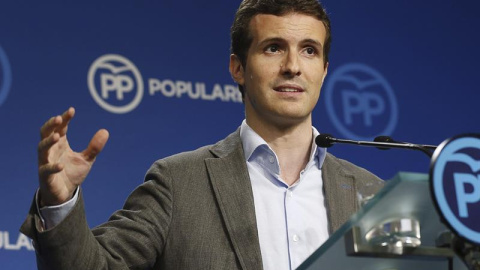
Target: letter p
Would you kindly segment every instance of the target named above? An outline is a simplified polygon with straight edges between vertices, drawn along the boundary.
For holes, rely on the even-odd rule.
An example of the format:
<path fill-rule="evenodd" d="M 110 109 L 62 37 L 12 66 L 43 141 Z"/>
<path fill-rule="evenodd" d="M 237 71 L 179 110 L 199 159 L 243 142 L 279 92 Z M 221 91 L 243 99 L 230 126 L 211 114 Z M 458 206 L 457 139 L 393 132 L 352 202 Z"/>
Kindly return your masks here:
<path fill-rule="evenodd" d="M 116 91 L 116 97 L 119 101 L 124 99 L 124 93 L 132 91 L 134 85 L 133 81 L 129 76 L 121 75 L 116 76 L 111 74 L 101 74 L 101 80 L 102 98 L 107 99 L 110 91 Z"/>
<path fill-rule="evenodd" d="M 354 114 L 363 114 L 363 119 L 365 126 L 372 126 L 372 117 L 379 115 L 383 113 L 385 109 L 385 103 L 381 96 L 377 94 L 365 92 L 366 93 L 358 93 L 357 91 L 347 90 L 342 91 L 342 98 L 344 114 L 344 119 L 346 124 L 351 125 L 353 121 L 351 116 Z"/>
<path fill-rule="evenodd" d="M 475 176 L 470 174 L 462 173 L 454 173 L 454 177 L 456 194 L 459 214 L 461 218 L 466 218 L 469 216 L 467 206 L 467 204 L 471 203 L 475 203 L 480 201 L 480 175 Z M 470 193 L 466 193 L 465 184 L 471 184 L 474 190 Z"/>

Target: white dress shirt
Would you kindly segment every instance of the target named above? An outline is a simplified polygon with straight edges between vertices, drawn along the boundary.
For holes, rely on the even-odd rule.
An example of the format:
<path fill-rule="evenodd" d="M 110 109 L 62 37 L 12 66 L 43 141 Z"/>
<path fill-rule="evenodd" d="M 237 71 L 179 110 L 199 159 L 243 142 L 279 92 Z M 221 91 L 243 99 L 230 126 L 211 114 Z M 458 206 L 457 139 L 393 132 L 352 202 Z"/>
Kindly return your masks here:
<path fill-rule="evenodd" d="M 296 268 L 329 238 L 326 208 L 324 204 L 323 185 L 321 168 L 326 155 L 326 149 L 317 147 L 312 141 L 311 156 L 304 170 L 300 173 L 298 181 L 289 187 L 280 177 L 280 168 L 276 154 L 260 136 L 243 121 L 240 131 L 245 156 L 252 185 L 259 239 L 264 270 L 290 270 Z M 312 132 L 315 137 L 319 134 L 317 130 L 312 127 Z"/>

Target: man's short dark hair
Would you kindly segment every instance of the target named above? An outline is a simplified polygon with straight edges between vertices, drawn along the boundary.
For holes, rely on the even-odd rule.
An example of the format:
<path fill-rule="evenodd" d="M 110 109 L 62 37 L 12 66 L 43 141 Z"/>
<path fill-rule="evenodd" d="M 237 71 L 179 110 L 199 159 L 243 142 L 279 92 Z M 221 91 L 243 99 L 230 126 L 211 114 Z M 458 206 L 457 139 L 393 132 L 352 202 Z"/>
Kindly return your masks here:
<path fill-rule="evenodd" d="M 316 18 L 323 23 L 326 29 L 326 34 L 325 43 L 323 49 L 323 55 L 325 66 L 328 62 L 328 55 L 330 48 L 331 40 L 330 21 L 325 10 L 317 0 L 243 0 L 238 9 L 231 29 L 231 53 L 237 55 L 240 60 L 243 67 L 246 67 L 247 56 L 249 48 L 253 39 L 249 30 L 250 21 L 255 15 L 262 14 L 267 14 L 281 16 L 290 13 L 298 13 L 311 16 Z M 243 86 L 238 85 L 243 97 L 244 97 Z"/>

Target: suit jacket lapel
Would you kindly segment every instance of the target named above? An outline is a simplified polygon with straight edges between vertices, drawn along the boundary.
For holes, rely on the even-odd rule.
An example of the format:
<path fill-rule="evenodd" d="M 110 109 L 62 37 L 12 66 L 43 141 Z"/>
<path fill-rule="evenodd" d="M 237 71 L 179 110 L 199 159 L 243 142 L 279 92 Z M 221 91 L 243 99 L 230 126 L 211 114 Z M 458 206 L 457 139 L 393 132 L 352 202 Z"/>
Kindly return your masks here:
<path fill-rule="evenodd" d="M 357 207 L 357 203 L 355 191 L 355 185 L 354 176 L 346 172 L 338 162 L 329 154 L 327 154 L 322 169 L 322 176 L 324 187 L 324 194 L 326 203 L 327 213 L 329 221 L 329 231 L 331 235 L 334 232 L 354 214 Z"/>
<path fill-rule="evenodd" d="M 222 215 L 233 246 L 239 261 L 243 269 L 262 269 L 262 263 L 256 221 L 253 194 L 243 150 L 238 130 L 229 136 L 224 140 L 211 147 L 211 152 L 217 157 L 206 159 L 205 161 L 215 195 Z"/>

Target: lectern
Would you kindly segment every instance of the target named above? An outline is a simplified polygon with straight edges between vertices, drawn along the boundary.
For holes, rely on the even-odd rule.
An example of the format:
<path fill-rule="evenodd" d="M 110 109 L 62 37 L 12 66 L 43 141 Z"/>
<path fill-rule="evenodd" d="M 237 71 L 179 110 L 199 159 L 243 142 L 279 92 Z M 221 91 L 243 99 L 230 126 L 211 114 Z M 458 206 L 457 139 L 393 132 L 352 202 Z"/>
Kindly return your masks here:
<path fill-rule="evenodd" d="M 367 201 L 355 215 L 337 231 L 297 269 L 308 270 L 319 269 L 334 270 L 462 270 L 467 268 L 451 249 L 442 245 L 442 235 L 449 235 L 447 227 L 443 225 L 432 201 L 429 188 L 429 178 L 428 174 L 408 173 L 398 173 L 376 196 Z"/>

